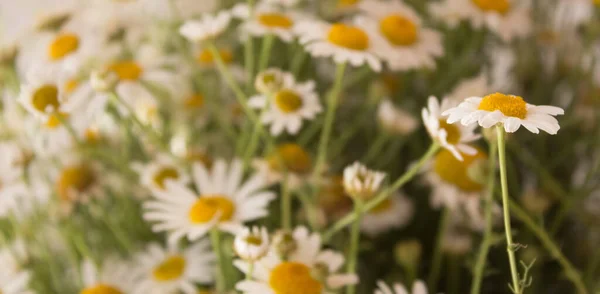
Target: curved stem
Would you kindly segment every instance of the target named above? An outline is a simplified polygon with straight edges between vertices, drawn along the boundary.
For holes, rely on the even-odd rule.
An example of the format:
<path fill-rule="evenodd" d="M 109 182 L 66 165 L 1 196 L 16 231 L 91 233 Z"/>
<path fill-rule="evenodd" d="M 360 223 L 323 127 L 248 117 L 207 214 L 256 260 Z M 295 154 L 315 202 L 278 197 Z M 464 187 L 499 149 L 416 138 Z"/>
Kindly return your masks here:
<path fill-rule="evenodd" d="M 363 205 L 361 200 L 353 196 L 354 202 L 354 209 L 353 213 L 355 218 L 355 220 L 351 228 L 351 234 L 350 247 L 348 253 L 347 274 L 356 274 L 356 270 L 358 257 L 360 238 L 360 227 L 362 211 L 362 207 Z M 355 285 L 348 285 L 346 290 L 346 294 L 353 294 L 356 292 Z"/>
<path fill-rule="evenodd" d="M 443 240 L 445 236 L 447 226 L 449 217 L 449 208 L 443 208 L 442 214 L 440 220 L 437 233 L 435 246 L 433 254 L 431 270 L 428 279 L 428 288 L 431 293 L 436 293 L 442 262 L 443 257 L 442 248 Z"/>

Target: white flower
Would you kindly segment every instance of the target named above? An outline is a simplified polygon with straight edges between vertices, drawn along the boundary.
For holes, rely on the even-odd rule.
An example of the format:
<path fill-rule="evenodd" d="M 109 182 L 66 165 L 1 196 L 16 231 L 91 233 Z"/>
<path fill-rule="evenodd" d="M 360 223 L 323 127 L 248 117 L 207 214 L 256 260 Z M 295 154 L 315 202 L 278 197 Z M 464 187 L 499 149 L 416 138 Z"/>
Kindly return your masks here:
<path fill-rule="evenodd" d="M 34 294 L 33 290 L 29 290 L 28 285 L 31 279 L 31 276 L 29 272 L 23 269 L 16 257 L 10 249 L 5 248 L 0 251 L 0 264 L 3 264 L 0 268 L 0 293 L 5 294 Z"/>
<path fill-rule="evenodd" d="M 284 143 L 277 146 L 272 154 L 263 159 L 257 159 L 253 161 L 253 166 L 258 172 L 264 176 L 268 185 L 282 182 L 287 176 L 287 182 L 290 188 L 293 189 L 298 187 L 310 180 L 311 173 L 313 166 L 313 160 L 309 152 L 301 146 L 294 143 Z"/>
<path fill-rule="evenodd" d="M 382 281 L 377 282 L 378 289 L 375 290 L 374 294 L 428 294 L 427 287 L 423 281 L 417 280 L 413 285 L 412 289 L 410 292 L 401 284 L 394 284 L 392 289 L 386 284 Z"/>
<path fill-rule="evenodd" d="M 140 178 L 141 184 L 151 190 L 159 190 L 164 191 L 166 187 L 166 183 L 172 181 L 184 186 L 188 184 L 190 179 L 185 169 L 178 164 L 166 154 L 160 154 L 152 161 L 143 165 L 137 165 L 133 167 L 140 173 Z"/>
<path fill-rule="evenodd" d="M 99 92 L 105 92 L 113 90 L 115 86 L 118 82 L 118 76 L 115 72 L 111 71 L 93 71 L 90 76 L 90 84 L 93 90 Z"/>
<path fill-rule="evenodd" d="M 368 235 L 375 236 L 394 228 L 402 228 L 413 218 L 413 204 L 407 197 L 400 193 L 395 193 L 380 204 L 363 215 L 361 222 L 361 231 L 364 231 Z"/>
<path fill-rule="evenodd" d="M 344 188 L 349 195 L 365 200 L 373 196 L 379 189 L 386 175 L 384 172 L 369 170 L 366 166 L 356 161 L 355 163 L 345 168 L 343 174 L 343 182 Z"/>
<path fill-rule="evenodd" d="M 299 227 L 294 230 L 292 236 L 297 248 L 289 254 L 285 260 L 277 254 L 275 248 L 265 257 L 256 262 L 252 274 L 252 279 L 236 283 L 236 289 L 247 294 L 301 293 L 306 294 L 331 294 L 345 285 L 354 284 L 358 282 L 357 276 L 353 274 L 338 274 L 344 262 L 343 254 L 329 250 L 322 250 L 320 236 L 316 233 L 311 234 L 305 227 Z M 244 273 L 249 273 L 250 263 L 237 259 L 233 264 Z M 300 289 L 289 287 L 303 287 Z"/>
<path fill-rule="evenodd" d="M 266 216 L 269 202 L 276 196 L 271 191 L 262 191 L 266 184 L 262 176 L 256 174 L 246 181 L 242 182 L 243 174 L 243 168 L 241 160 L 235 160 L 229 165 L 223 160 L 216 160 L 210 172 L 203 164 L 194 163 L 192 170 L 194 183 L 199 194 L 176 182 L 166 181 L 166 190 L 152 190 L 153 194 L 157 199 L 144 203 L 144 220 L 157 223 L 152 226 L 155 232 L 166 231 L 170 233 L 169 238 L 170 243 L 174 242 L 185 236 L 191 241 L 199 239 L 215 226 L 222 230 L 235 234 L 242 228 L 244 223 Z"/>
<path fill-rule="evenodd" d="M 373 70 L 379 72 L 381 69 L 381 62 L 374 51 L 379 45 L 376 39 L 372 38 L 364 28 L 352 24 L 342 23 L 338 23 L 332 24 L 320 21 L 303 21 L 298 23 L 295 29 L 300 37 L 300 42 L 304 45 L 306 50 L 314 57 L 332 57 L 336 64 L 347 63 L 355 67 L 359 67 L 365 64 L 369 65 Z"/>
<path fill-rule="evenodd" d="M 284 83 L 284 72 L 277 68 L 270 68 L 258 74 L 255 80 L 255 89 L 260 93 L 265 95 L 269 95 L 276 92 L 280 90 Z"/>
<path fill-rule="evenodd" d="M 505 42 L 509 42 L 516 38 L 524 37 L 528 35 L 532 32 L 532 22 L 527 5 L 524 1 L 508 0 L 446 0 L 430 4 L 430 10 L 433 15 L 452 27 L 456 26 L 462 21 L 469 21 L 474 28 L 479 29 L 485 27 L 500 36 Z"/>
<path fill-rule="evenodd" d="M 388 99 L 385 99 L 379 104 L 377 112 L 377 118 L 379 122 L 385 130 L 394 134 L 407 135 L 413 132 L 418 126 L 418 121 L 408 112 L 400 108 L 395 107 L 392 101 Z"/>
<path fill-rule="evenodd" d="M 113 257 L 110 257 L 102 261 L 102 267 L 98 269 L 91 260 L 87 259 L 84 260 L 81 267 L 83 284 L 84 288 L 81 293 L 129 293 L 132 289 L 134 282 L 131 266 L 125 262 Z"/>
<path fill-rule="evenodd" d="M 428 102 L 428 106 L 422 110 L 422 116 L 424 124 L 429 134 L 433 140 L 452 153 L 457 159 L 462 160 L 461 152 L 468 154 L 475 154 L 477 151 L 468 144 L 480 138 L 481 136 L 474 133 L 476 126 L 465 126 L 448 124 L 442 116 L 442 112 L 446 111 L 452 106 L 450 101 L 447 99 L 443 99 L 441 106 L 436 97 L 430 96 Z"/>
<path fill-rule="evenodd" d="M 55 191 L 65 212 L 70 212 L 74 205 L 81 203 L 87 203 L 92 199 L 105 195 L 104 185 L 109 182 L 108 173 L 103 169 L 101 165 L 96 162 L 76 156 L 72 154 L 67 153 L 58 157 L 61 165 L 52 169 L 50 172 L 52 180 L 54 184 Z"/>
<path fill-rule="evenodd" d="M 269 241 L 269 235 L 267 229 L 264 227 L 253 227 L 252 229 L 248 228 L 244 228 L 242 232 L 238 233 L 234 240 L 234 248 L 235 252 L 241 259 L 249 262 L 253 262 L 260 259 L 266 255 L 269 249 L 270 242 Z"/>
<path fill-rule="evenodd" d="M 359 7 L 364 13 L 366 17 L 359 17 L 357 20 L 366 30 L 371 37 L 380 39 L 374 49 L 377 55 L 383 59 L 392 71 L 403 71 L 422 68 L 435 68 L 435 58 L 442 56 L 444 52 L 442 42 L 441 34 L 434 30 L 423 27 L 421 18 L 412 8 L 399 1 L 382 2 L 380 1 L 369 0 L 358 3 Z"/>
<path fill-rule="evenodd" d="M 179 30 L 180 34 L 182 35 L 190 41 L 196 43 L 215 38 L 224 32 L 227 28 L 231 20 L 231 13 L 228 11 L 221 11 L 216 16 L 208 13 L 203 14 L 199 20 L 191 20 L 184 23 Z"/>
<path fill-rule="evenodd" d="M 316 115 L 322 111 L 322 107 L 313 81 L 309 81 L 302 83 L 297 83 L 292 74 L 287 72 L 283 74 L 283 82 L 279 90 L 271 94 L 264 94 L 251 97 L 248 102 L 248 105 L 253 108 L 262 109 L 261 121 L 267 125 L 271 124 L 270 131 L 272 135 L 277 136 L 281 134 L 284 130 L 288 133 L 293 135 L 299 133 L 303 120 L 310 120 L 314 119 Z"/>
<path fill-rule="evenodd" d="M 197 283 L 207 284 L 213 282 L 213 269 L 215 257 L 210 248 L 210 243 L 207 239 L 195 243 L 185 250 L 178 249 L 175 245 L 171 245 L 166 249 L 155 243 L 150 244 L 145 252 L 139 253 L 135 260 L 135 264 L 137 267 L 136 275 L 139 280 L 132 293 L 137 294 L 156 294 L 175 293 L 182 292 L 186 294 L 197 294 Z"/>
<path fill-rule="evenodd" d="M 233 15 L 243 20 L 243 22 L 240 26 L 241 31 L 246 34 L 260 37 L 268 35 L 274 35 L 284 42 L 288 43 L 294 40 L 295 34 L 293 30 L 294 26 L 298 21 L 306 18 L 307 17 L 293 10 L 285 10 L 261 2 L 254 8 L 252 15 L 247 4 L 239 4 L 234 7 L 232 11 Z"/>
<path fill-rule="evenodd" d="M 263 0 L 265 3 L 273 5 L 278 5 L 289 8 L 292 7 L 293 7 L 302 1 L 303 0 Z"/>
<path fill-rule="evenodd" d="M 503 124 L 505 131 L 511 133 L 517 131 L 521 125 L 533 133 L 538 134 L 540 129 L 550 134 L 556 134 L 560 128 L 558 122 L 554 116 L 564 114 L 564 110 L 558 107 L 550 106 L 537 106 L 526 103 L 523 98 L 518 96 L 496 93 L 481 97 L 470 97 L 456 107 L 444 111 L 441 115 L 448 116 L 447 122 L 451 124 L 460 121 L 464 126 L 468 126 L 477 123 L 482 127 L 489 128 L 501 123 Z"/>

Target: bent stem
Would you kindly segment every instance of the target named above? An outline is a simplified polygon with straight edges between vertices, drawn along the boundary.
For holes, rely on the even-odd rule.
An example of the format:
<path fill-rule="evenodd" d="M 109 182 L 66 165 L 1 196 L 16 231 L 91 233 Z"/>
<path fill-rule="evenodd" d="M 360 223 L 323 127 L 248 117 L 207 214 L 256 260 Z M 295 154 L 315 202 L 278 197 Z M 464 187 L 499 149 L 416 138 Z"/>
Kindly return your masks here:
<path fill-rule="evenodd" d="M 216 288 L 218 293 L 225 293 L 226 277 L 223 258 L 222 253 L 222 248 L 220 242 L 220 232 L 217 226 L 216 226 L 211 229 L 210 233 L 211 243 L 217 259 L 216 279 Z"/>
<path fill-rule="evenodd" d="M 439 280 L 443 254 L 442 253 L 442 246 L 445 235 L 449 217 L 449 208 L 443 208 L 441 217 L 436 238 L 432 261 L 432 267 L 428 279 L 428 288 L 432 293 L 436 293 L 437 284 Z"/>
<path fill-rule="evenodd" d="M 348 260 L 347 267 L 347 274 L 355 274 L 356 272 L 360 238 L 360 226 L 363 204 L 361 200 L 356 197 L 353 197 L 354 203 L 354 209 L 353 213 L 355 220 L 351 228 L 351 241 L 347 259 Z M 347 286 L 346 294 L 354 294 L 356 290 L 354 284 Z"/>
<path fill-rule="evenodd" d="M 480 292 L 481 285 L 488 252 L 492 242 L 493 216 L 493 195 L 495 183 L 495 177 L 496 159 L 495 155 L 497 151 L 497 146 L 495 142 L 489 142 L 489 152 L 490 156 L 489 161 L 489 166 L 487 178 L 486 194 L 485 199 L 485 228 L 483 240 L 480 246 L 479 251 L 474 269 L 474 276 L 470 294 L 479 294 Z"/>
<path fill-rule="evenodd" d="M 507 250 L 511 272 L 512 284 L 512 289 L 515 294 L 522 294 L 520 282 L 519 281 L 515 252 L 515 246 L 513 242 L 510 218 L 509 202 L 507 178 L 506 167 L 505 138 L 505 132 L 502 124 L 498 124 L 496 128 L 498 149 L 498 155 L 500 167 L 501 186 L 502 192 L 503 213 L 506 237 L 507 241 Z"/>

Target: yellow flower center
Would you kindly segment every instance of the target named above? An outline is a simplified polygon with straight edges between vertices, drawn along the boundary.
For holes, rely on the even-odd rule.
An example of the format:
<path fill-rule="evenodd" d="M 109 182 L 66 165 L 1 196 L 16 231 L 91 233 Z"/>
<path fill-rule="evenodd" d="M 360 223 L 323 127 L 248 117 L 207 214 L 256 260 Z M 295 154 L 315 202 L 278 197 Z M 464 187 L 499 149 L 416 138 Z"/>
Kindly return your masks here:
<path fill-rule="evenodd" d="M 213 161 L 211 157 L 205 153 L 201 151 L 197 150 L 189 150 L 185 156 L 188 160 L 195 161 L 199 162 L 203 164 L 208 168 L 212 168 Z"/>
<path fill-rule="evenodd" d="M 249 235 L 243 240 L 247 243 L 252 245 L 259 246 L 263 243 L 263 241 L 260 237 L 253 235 Z"/>
<path fill-rule="evenodd" d="M 54 61 L 59 60 L 77 50 L 79 46 L 79 39 L 77 35 L 69 33 L 64 33 L 66 34 L 61 34 L 56 37 L 51 43 L 48 49 L 48 55 L 50 59 Z"/>
<path fill-rule="evenodd" d="M 85 130 L 84 137 L 86 142 L 89 143 L 93 144 L 98 143 L 102 140 L 102 137 L 99 130 L 98 129 L 94 127 L 90 127 Z"/>
<path fill-rule="evenodd" d="M 63 200 L 67 200 L 71 199 L 70 195 L 71 191 L 80 192 L 86 192 L 89 188 L 93 186 L 96 181 L 96 177 L 93 171 L 89 166 L 85 165 L 78 165 L 74 166 L 69 166 L 64 168 L 61 173 L 56 184 L 58 194 Z"/>
<path fill-rule="evenodd" d="M 183 256 L 178 255 L 174 255 L 169 257 L 160 264 L 154 268 L 152 273 L 155 280 L 163 282 L 171 281 L 179 278 L 183 275 L 186 265 L 186 261 Z"/>
<path fill-rule="evenodd" d="M 36 90 L 33 95 L 32 103 L 35 109 L 41 112 L 46 112 L 47 107 L 51 107 L 54 111 L 59 107 L 60 103 L 58 99 L 58 89 L 55 85 L 46 84 Z"/>
<path fill-rule="evenodd" d="M 373 208 L 368 212 L 371 214 L 380 214 L 389 211 L 392 207 L 392 200 L 391 200 L 388 198 Z"/>
<path fill-rule="evenodd" d="M 362 0 L 338 0 L 338 7 L 343 8 L 351 7 L 352 6 L 356 5 L 357 3 L 361 1 Z"/>
<path fill-rule="evenodd" d="M 80 293 L 81 294 L 123 294 L 123 292 L 112 286 L 104 284 L 99 284 L 94 286 L 83 289 Z"/>
<path fill-rule="evenodd" d="M 120 80 L 127 81 L 133 81 L 138 80 L 144 70 L 134 61 L 122 61 L 112 64 L 108 69 L 116 73 Z"/>
<path fill-rule="evenodd" d="M 276 94 L 274 98 L 276 106 L 284 113 L 289 113 L 294 112 L 301 108 L 303 104 L 303 101 L 299 95 L 295 92 L 291 90 L 287 89 L 283 89 Z"/>
<path fill-rule="evenodd" d="M 67 94 L 71 94 L 79 85 L 79 81 L 75 79 L 71 79 L 67 81 L 64 86 L 65 91 Z"/>
<path fill-rule="evenodd" d="M 267 27 L 276 28 L 282 28 L 286 29 L 291 27 L 293 25 L 293 21 L 288 17 L 282 14 L 278 13 L 263 13 L 258 16 L 258 21 L 263 25 Z"/>
<path fill-rule="evenodd" d="M 220 222 L 227 221 L 231 219 L 236 209 L 235 205 L 228 197 L 217 195 L 203 195 L 193 205 L 189 212 L 189 218 L 191 222 L 197 224 L 206 223 L 212 220 L 218 213 Z"/>
<path fill-rule="evenodd" d="M 198 62 L 205 65 L 214 63 L 214 57 L 210 50 L 202 50 L 198 56 L 197 59 Z M 227 64 L 232 62 L 233 60 L 233 55 L 231 51 L 227 49 L 219 49 L 219 54 L 222 60 Z"/>
<path fill-rule="evenodd" d="M 446 139 L 448 143 L 453 144 L 453 145 L 458 143 L 460 139 L 461 135 L 460 129 L 455 125 L 453 124 L 448 124 L 445 119 L 440 119 L 439 122 L 440 128 L 444 129 L 445 130 L 447 134 L 447 138 Z"/>
<path fill-rule="evenodd" d="M 327 37 L 328 41 L 338 46 L 349 49 L 354 50 L 362 51 L 366 50 L 369 46 L 369 37 L 364 31 L 357 27 L 344 24 L 340 23 L 332 24 Z"/>
<path fill-rule="evenodd" d="M 598 6 L 600 6 L 600 0 L 593 0 L 593 3 Z"/>
<path fill-rule="evenodd" d="M 322 293 L 323 287 L 321 283 L 312 277 L 310 269 L 304 264 L 296 262 L 283 262 L 272 270 L 269 279 L 269 284 L 272 290 L 277 294 L 318 294 Z"/>
<path fill-rule="evenodd" d="M 298 174 L 306 174 L 310 172 L 312 168 L 312 160 L 310 155 L 300 146 L 296 144 L 292 143 L 286 143 L 279 146 L 278 147 L 275 154 L 269 156 L 268 161 L 271 168 L 278 171 L 282 171 L 286 169 L 291 172 Z"/>
<path fill-rule="evenodd" d="M 187 108 L 198 109 L 203 107 L 204 103 L 204 96 L 200 94 L 194 94 L 187 98 L 184 102 L 184 106 Z"/>
<path fill-rule="evenodd" d="M 498 110 L 502 112 L 506 116 L 512 117 L 516 117 L 521 119 L 525 119 L 527 115 L 527 110 L 526 103 L 522 97 L 511 95 L 507 95 L 499 93 L 495 93 L 486 96 L 483 98 L 478 107 L 479 110 L 483 110 L 492 112 Z"/>
<path fill-rule="evenodd" d="M 437 155 L 435 159 L 434 168 L 435 171 L 442 180 L 455 185 L 462 190 L 468 192 L 477 192 L 482 190 L 482 185 L 470 178 L 468 171 L 472 164 L 479 160 L 483 160 L 487 158 L 487 155 L 479 149 L 477 154 L 473 155 L 469 155 L 462 153 L 463 161 L 457 160 L 450 151 L 443 149 Z"/>
<path fill-rule="evenodd" d="M 482 10 L 488 12 L 498 12 L 496 13 L 504 14 L 508 12 L 510 8 L 510 4 L 509 0 L 472 0 L 474 4 L 480 8 Z"/>
<path fill-rule="evenodd" d="M 54 113 L 49 116 L 45 124 L 46 127 L 50 129 L 54 129 L 61 125 L 62 120 L 64 120 L 68 118 L 68 114 L 64 113 Z"/>
<path fill-rule="evenodd" d="M 175 180 L 179 178 L 179 174 L 177 170 L 175 168 L 169 167 L 164 167 L 158 171 L 154 176 L 153 178 L 153 182 L 161 189 L 165 189 L 165 181 L 168 180 Z"/>
<path fill-rule="evenodd" d="M 380 22 L 380 30 L 389 42 L 397 46 L 406 46 L 414 44 L 418 38 L 418 28 L 416 24 L 409 19 L 401 15 L 396 14 L 390 15 L 384 18 Z"/>

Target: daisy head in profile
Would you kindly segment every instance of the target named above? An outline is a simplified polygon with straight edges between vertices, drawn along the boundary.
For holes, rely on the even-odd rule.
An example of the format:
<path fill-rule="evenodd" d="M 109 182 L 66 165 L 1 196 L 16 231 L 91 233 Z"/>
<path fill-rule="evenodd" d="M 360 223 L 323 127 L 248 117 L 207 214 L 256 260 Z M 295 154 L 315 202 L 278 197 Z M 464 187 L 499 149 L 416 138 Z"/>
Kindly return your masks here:
<path fill-rule="evenodd" d="M 436 97 L 431 96 L 429 98 L 427 107 L 422 110 L 422 119 L 427 130 L 432 139 L 442 147 L 449 151 L 459 160 L 463 160 L 462 152 L 471 155 L 478 152 L 468 144 L 482 137 L 474 132 L 476 126 L 470 126 L 454 125 L 447 123 L 445 118 L 442 115 L 443 112 L 450 108 L 452 104 L 448 99 L 444 99 L 440 105 Z"/>
<path fill-rule="evenodd" d="M 164 231 L 169 232 L 169 242 L 175 242 L 185 236 L 192 241 L 202 237 L 213 228 L 236 234 L 243 228 L 244 223 L 264 217 L 268 214 L 268 205 L 275 197 L 275 193 L 264 190 L 266 183 L 265 179 L 258 173 L 244 181 L 243 166 L 241 160 L 234 160 L 229 164 L 221 159 L 214 162 L 212 169 L 208 169 L 203 163 L 195 162 L 192 168 L 192 176 L 197 192 L 175 181 L 165 181 L 165 190 L 156 189 L 152 190 L 155 200 L 144 203 L 144 219 L 153 223 L 153 230 L 157 232 Z"/>
<path fill-rule="evenodd" d="M 459 121 L 465 126 L 470 126 L 478 124 L 484 128 L 489 128 L 501 124 L 506 132 L 512 133 L 515 132 L 522 126 L 531 132 L 537 134 L 541 130 L 553 135 L 557 133 L 560 128 L 559 124 L 555 116 L 564 114 L 564 110 L 558 107 L 545 105 L 539 106 L 526 103 L 522 97 L 514 95 L 510 95 L 499 93 L 495 93 L 482 97 L 471 97 L 466 99 L 456 107 L 445 110 L 441 115 L 448 116 L 447 123 L 452 124 Z"/>

